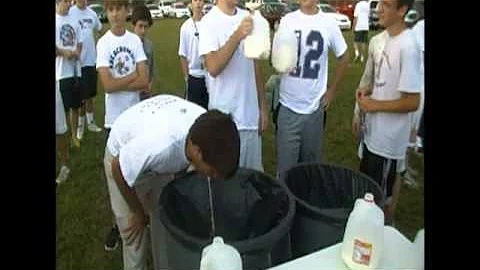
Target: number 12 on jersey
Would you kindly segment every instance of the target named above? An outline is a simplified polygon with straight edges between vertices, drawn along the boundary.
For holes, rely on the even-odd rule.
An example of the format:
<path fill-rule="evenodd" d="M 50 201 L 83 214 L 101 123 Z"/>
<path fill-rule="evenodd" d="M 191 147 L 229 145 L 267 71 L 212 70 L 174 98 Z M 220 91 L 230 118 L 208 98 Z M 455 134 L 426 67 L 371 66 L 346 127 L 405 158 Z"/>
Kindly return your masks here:
<path fill-rule="evenodd" d="M 317 79 L 319 74 L 320 66 L 318 62 L 312 65 L 312 61 L 317 61 L 323 53 L 323 49 L 324 41 L 322 36 L 320 32 L 313 30 L 308 33 L 306 40 L 306 47 L 310 49 L 308 51 L 305 55 L 305 58 L 303 62 L 303 68 L 300 64 L 302 36 L 302 31 L 298 30 L 294 30 L 296 35 L 298 44 L 297 59 L 297 64 L 295 68 L 289 74 L 293 77 L 299 77 L 309 79 Z"/>

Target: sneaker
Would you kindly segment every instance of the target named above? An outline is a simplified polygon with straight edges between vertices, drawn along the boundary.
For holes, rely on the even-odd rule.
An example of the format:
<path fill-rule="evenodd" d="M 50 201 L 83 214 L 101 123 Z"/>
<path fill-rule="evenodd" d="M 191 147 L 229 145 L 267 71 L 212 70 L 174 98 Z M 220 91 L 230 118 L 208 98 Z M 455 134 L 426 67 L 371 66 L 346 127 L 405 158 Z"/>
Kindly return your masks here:
<path fill-rule="evenodd" d="M 99 127 L 94 123 L 89 123 L 87 127 L 88 130 L 92 132 L 101 132 L 102 130 L 103 129 Z"/>
<path fill-rule="evenodd" d="M 83 139 L 84 129 L 84 124 L 79 124 L 77 128 L 76 136 L 78 140 L 82 140 Z"/>
<path fill-rule="evenodd" d="M 62 166 L 58 175 L 56 179 L 56 184 L 59 184 L 67 180 L 68 176 L 69 176 L 70 170 L 67 166 L 63 165 Z"/>
<path fill-rule="evenodd" d="M 115 227 L 112 227 L 108 235 L 106 236 L 105 243 L 104 247 L 106 251 L 111 251 L 115 250 L 118 246 L 120 241 L 120 236 L 119 231 L 117 226 L 113 226 Z"/>

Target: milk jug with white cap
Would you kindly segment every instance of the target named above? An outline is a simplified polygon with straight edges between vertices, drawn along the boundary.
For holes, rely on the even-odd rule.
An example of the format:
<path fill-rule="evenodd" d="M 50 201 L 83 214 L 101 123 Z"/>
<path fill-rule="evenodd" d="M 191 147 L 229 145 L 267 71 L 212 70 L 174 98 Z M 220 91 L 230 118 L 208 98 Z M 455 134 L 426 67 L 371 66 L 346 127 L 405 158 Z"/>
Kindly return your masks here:
<path fill-rule="evenodd" d="M 242 270 L 242 262 L 241 257 L 238 251 L 232 246 L 224 243 L 222 237 L 217 236 L 213 240 L 212 244 L 205 247 L 202 252 L 202 256 L 200 264 L 200 270 Z"/>
<path fill-rule="evenodd" d="M 384 212 L 375 204 L 373 194 L 367 192 L 364 197 L 356 200 L 354 208 L 350 214 L 347 223 L 342 245 L 342 250 L 341 255 L 344 262 L 350 269 L 357 270 L 370 270 L 378 268 L 383 254 L 384 236 Z"/>
<path fill-rule="evenodd" d="M 297 57 L 298 43 L 297 38 L 294 31 L 285 27 L 279 27 L 277 31 L 274 36 L 272 50 L 272 58 L 271 56 L 272 65 L 278 73 L 288 73 L 296 67 L 297 63 Z"/>
<path fill-rule="evenodd" d="M 245 57 L 252 59 L 267 59 L 270 55 L 271 46 L 270 35 L 270 27 L 268 21 L 263 17 L 258 9 L 262 5 L 262 1 L 253 1 L 245 3 L 245 5 L 248 9 L 253 10 L 252 21 L 253 19 L 253 28 L 251 33 L 245 37 L 244 44 L 244 53 Z"/>

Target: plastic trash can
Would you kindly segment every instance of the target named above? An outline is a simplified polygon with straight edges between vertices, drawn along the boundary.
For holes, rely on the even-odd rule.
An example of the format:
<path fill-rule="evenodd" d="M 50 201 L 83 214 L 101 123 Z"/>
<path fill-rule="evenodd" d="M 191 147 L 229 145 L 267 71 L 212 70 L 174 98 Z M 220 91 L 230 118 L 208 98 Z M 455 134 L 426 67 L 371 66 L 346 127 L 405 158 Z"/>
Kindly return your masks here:
<path fill-rule="evenodd" d="M 342 241 L 348 217 L 353 208 L 356 198 L 362 198 L 368 192 L 373 193 L 376 205 L 383 206 L 384 196 L 382 190 L 375 181 L 363 173 L 339 166 L 324 164 L 307 164 L 303 163 L 291 168 L 286 172 L 284 180 L 288 188 L 296 199 L 296 213 L 291 228 L 291 248 L 293 258 L 297 258 L 332 245 Z"/>
<path fill-rule="evenodd" d="M 240 168 L 230 179 L 210 179 L 212 199 L 211 203 L 208 180 L 194 171 L 172 181 L 164 188 L 160 197 L 158 210 L 160 219 L 166 230 L 166 238 L 167 254 L 169 270 L 184 270 L 199 269 L 202 249 L 212 242 L 212 228 L 210 204 L 213 204 L 214 213 L 215 235 L 223 237 L 225 243 L 233 246 L 240 252 L 244 269 L 262 269 L 270 267 L 289 258 L 278 256 L 278 254 L 289 254 L 290 247 L 288 241 L 281 241 L 288 234 L 295 212 L 295 200 L 284 185 L 261 172 Z"/>

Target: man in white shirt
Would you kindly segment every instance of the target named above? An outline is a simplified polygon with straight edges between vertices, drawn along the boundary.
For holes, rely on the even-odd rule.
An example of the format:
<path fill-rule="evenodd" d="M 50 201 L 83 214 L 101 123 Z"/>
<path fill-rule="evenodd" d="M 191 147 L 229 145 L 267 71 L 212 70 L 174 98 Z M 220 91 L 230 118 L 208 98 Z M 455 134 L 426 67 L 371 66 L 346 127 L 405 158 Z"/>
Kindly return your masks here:
<path fill-rule="evenodd" d="M 96 65 L 96 56 L 94 30 L 97 34 L 101 29 L 102 25 L 96 13 L 88 7 L 86 5 L 86 0 L 77 0 L 75 5 L 69 11 L 69 15 L 78 21 L 84 36 L 84 41 L 82 45 L 82 51 L 80 57 L 80 61 L 82 69 L 82 75 L 81 79 L 82 87 L 82 96 L 83 102 L 78 120 L 78 127 L 76 133 L 79 140 L 83 138 L 85 123 L 85 113 L 86 111 L 87 129 L 92 132 L 99 132 L 102 130 L 95 124 L 94 117 L 94 113 L 95 109 L 93 101 L 97 93 L 97 75 L 95 67 Z"/>
<path fill-rule="evenodd" d="M 339 28 L 335 21 L 319 10 L 317 0 L 300 0 L 300 9 L 285 15 L 280 21 L 279 30 L 284 29 L 295 33 L 298 40 L 297 65 L 291 72 L 282 74 L 280 85 L 277 123 L 276 141 L 277 151 L 277 173 L 280 179 L 285 172 L 300 162 L 321 162 L 321 148 L 323 136 L 324 115 L 326 110 L 332 101 L 338 85 L 343 76 L 348 61 L 347 54 L 347 45 Z M 329 50 L 333 51 L 337 61 L 332 81 L 327 85 L 328 73 L 328 57 Z"/>
<path fill-rule="evenodd" d="M 373 85 L 357 90 L 356 98 L 360 110 L 365 113 L 365 127 L 363 139 L 363 153 L 360 165 L 360 171 L 372 177 L 382 188 L 386 197 L 386 201 L 384 209 L 386 224 L 391 224 L 398 200 L 401 185 L 396 176 L 397 160 L 404 160 L 409 139 L 411 122 L 408 113 L 416 110 L 419 104 L 420 94 L 420 57 L 413 33 L 406 26 L 403 19 L 408 10 L 413 5 L 413 0 L 381 0 L 378 7 L 380 24 L 384 26 L 388 35 L 385 41 L 381 59 L 375 65 L 375 72 Z"/>
<path fill-rule="evenodd" d="M 146 56 L 144 52 L 142 42 L 138 36 L 125 29 L 126 19 L 128 15 L 129 0 L 109 1 L 105 0 L 104 6 L 111 28 L 97 41 L 97 70 L 105 92 L 105 119 L 104 124 L 106 141 L 108 138 L 110 129 L 117 117 L 124 111 L 140 101 L 139 92 L 148 88 L 148 71 L 146 65 Z M 104 249 L 109 250 L 115 249 L 118 238 L 118 229 L 114 225 L 107 239 Z M 109 242 L 109 238 L 114 239 Z"/>
<path fill-rule="evenodd" d="M 200 32 L 202 36 L 199 40 L 199 55 L 204 58 L 204 62 L 208 73 L 209 108 L 232 114 L 240 133 L 241 146 L 240 157 L 240 166 L 256 170 L 263 171 L 261 144 L 261 134 L 268 126 L 268 116 L 265 99 L 263 78 L 260 72 L 260 66 L 256 61 L 246 58 L 243 53 L 244 39 L 252 30 L 253 26 L 252 18 L 248 11 L 235 7 L 239 0 L 218 0 L 216 5 L 203 17 Z"/>
<path fill-rule="evenodd" d="M 151 191 L 156 194 L 151 202 L 148 198 L 148 189 L 160 183 L 147 183 L 153 181 L 167 182 L 172 179 L 174 174 L 187 169 L 190 163 L 197 171 L 209 177 L 225 179 L 234 174 L 238 167 L 240 147 L 240 140 L 237 128 L 231 117 L 217 110 L 208 111 L 193 103 L 172 95 L 158 95 L 141 102 L 122 113 L 113 124 L 106 148 L 104 162 L 112 208 L 123 240 L 124 261 L 133 262 L 125 265 L 125 269 L 145 269 L 146 246 L 148 231 L 145 230 L 153 203 L 158 202 L 159 190 Z M 154 257 L 161 256 L 166 254 L 157 254 L 161 248 L 157 243 L 165 241 L 152 236 L 153 251 Z M 157 226 L 150 226 L 153 235 L 155 230 L 162 230 Z M 164 269 L 165 266 L 156 265 L 155 269 Z M 152 178 L 152 173 L 158 176 Z M 163 183 L 160 188 L 167 184 Z"/>
<path fill-rule="evenodd" d="M 364 59 L 364 55 L 366 52 L 368 40 L 369 20 L 370 10 L 370 6 L 367 0 L 361 0 L 355 5 L 354 14 L 353 26 L 354 36 L 354 48 L 355 56 L 354 61 L 360 60 L 363 64 Z M 360 51 L 358 50 L 360 46 Z"/>
<path fill-rule="evenodd" d="M 80 147 L 80 141 L 76 138 L 77 121 L 81 104 L 81 85 L 79 81 L 82 75 L 79 59 L 82 51 L 83 35 L 80 29 L 78 22 L 68 15 L 70 7 L 70 1 L 64 0 L 56 0 L 56 30 L 55 34 L 56 56 L 56 80 L 59 84 L 59 88 L 62 98 L 66 116 L 70 121 L 72 144 L 76 147 Z"/>
<path fill-rule="evenodd" d="M 181 66 L 185 81 L 187 85 L 186 94 L 186 99 L 199 105 L 208 110 L 208 95 L 205 78 L 206 73 L 201 59 L 199 55 L 198 45 L 200 37 L 199 30 L 203 13 L 204 0 L 192 0 L 191 5 L 192 17 L 185 21 L 180 28 L 180 37 L 178 53 L 180 57 Z"/>

